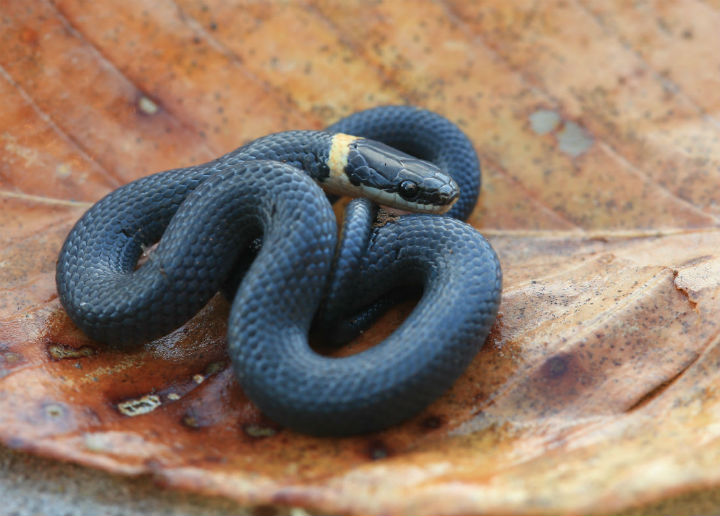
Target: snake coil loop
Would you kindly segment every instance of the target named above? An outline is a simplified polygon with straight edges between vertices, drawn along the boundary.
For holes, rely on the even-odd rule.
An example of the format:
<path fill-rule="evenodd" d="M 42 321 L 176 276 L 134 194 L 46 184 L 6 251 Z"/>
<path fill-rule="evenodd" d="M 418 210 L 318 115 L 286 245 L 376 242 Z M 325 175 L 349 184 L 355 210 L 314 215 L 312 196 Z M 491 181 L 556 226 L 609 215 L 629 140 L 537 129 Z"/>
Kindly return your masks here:
<path fill-rule="evenodd" d="M 456 218 L 466 219 L 475 204 L 480 185 L 479 165 L 471 144 L 458 128 L 436 113 L 405 106 L 386 106 L 357 113 L 320 132 L 297 131 L 266 136 L 207 164 L 155 174 L 126 185 L 97 202 L 74 226 L 59 255 L 56 279 L 60 299 L 72 320 L 93 339 L 117 345 L 147 341 L 171 331 L 188 320 L 226 283 L 244 250 L 260 234 L 263 243 L 234 295 L 228 326 L 228 351 L 243 390 L 269 417 L 295 430 L 318 435 L 345 435 L 379 430 L 411 417 L 449 388 L 474 357 L 488 335 L 500 302 L 501 272 L 495 252 L 476 230 Z M 307 335 L 319 305 L 324 304 L 319 321 L 332 323 L 374 303 L 383 292 L 413 285 L 422 285 L 423 295 L 412 314 L 388 339 L 364 352 L 341 359 L 317 355 L 308 345 Z M 366 200 L 353 201 L 348 209 L 337 254 L 334 215 L 318 184 L 337 194 L 363 188 L 382 203 L 389 200 L 407 208 L 415 198 L 418 209 L 435 212 L 453 205 L 447 216 L 410 214 L 373 227 L 374 207 Z M 159 241 L 153 259 L 135 271 L 143 247 Z M 383 144 L 405 151 L 394 157 Z"/>

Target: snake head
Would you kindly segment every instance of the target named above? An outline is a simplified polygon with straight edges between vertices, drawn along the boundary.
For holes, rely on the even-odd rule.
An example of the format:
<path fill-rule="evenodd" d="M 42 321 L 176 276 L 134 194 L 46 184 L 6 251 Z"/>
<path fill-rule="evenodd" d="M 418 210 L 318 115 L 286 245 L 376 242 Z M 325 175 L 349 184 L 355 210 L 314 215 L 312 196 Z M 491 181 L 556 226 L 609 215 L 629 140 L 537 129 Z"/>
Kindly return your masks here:
<path fill-rule="evenodd" d="M 346 184 L 335 188 L 335 192 L 339 193 L 366 197 L 380 204 L 403 210 L 424 213 L 446 213 L 458 199 L 460 192 L 458 185 L 450 176 L 432 162 L 421 160 L 378 141 L 341 134 L 335 134 L 333 141 L 333 151 L 331 151 L 331 176 L 337 185 Z"/>

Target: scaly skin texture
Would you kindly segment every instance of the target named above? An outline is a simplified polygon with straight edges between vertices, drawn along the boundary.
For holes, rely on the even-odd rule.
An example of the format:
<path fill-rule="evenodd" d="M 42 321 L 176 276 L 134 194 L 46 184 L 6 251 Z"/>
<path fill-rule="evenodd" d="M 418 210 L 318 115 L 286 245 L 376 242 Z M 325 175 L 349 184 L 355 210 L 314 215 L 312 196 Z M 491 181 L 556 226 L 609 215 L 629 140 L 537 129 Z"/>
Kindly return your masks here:
<path fill-rule="evenodd" d="M 223 172 L 241 169 L 246 164 L 255 160 L 271 159 L 284 162 L 314 178 L 326 158 L 332 136 L 322 132 L 299 131 L 282 133 L 259 139 L 207 164 L 164 172 L 145 177 L 121 187 L 102 199 L 83 215 L 69 235 L 61 251 L 57 267 L 56 279 L 60 300 L 71 318 L 84 332 L 96 340 L 114 344 L 137 344 L 165 335 L 187 321 L 217 292 L 228 276 L 234 262 L 241 252 L 241 248 L 224 261 L 213 256 L 225 256 L 219 249 L 225 245 L 234 246 L 236 238 L 249 238 L 242 232 L 226 241 L 207 242 L 203 237 L 207 232 L 200 219 L 196 222 L 179 218 L 171 223 L 173 216 L 189 194 L 206 180 Z M 195 247 L 206 247 L 213 253 L 208 262 L 191 261 L 192 250 L 184 259 L 181 255 L 182 238 L 175 238 L 173 229 L 194 223 L 197 233 L 186 236 Z M 156 243 L 162 235 L 163 241 L 149 263 L 134 273 L 135 266 L 144 248 Z M 213 216 L 213 208 L 203 217 Z M 268 175 L 273 173 L 272 168 L 266 168 Z"/>
<path fill-rule="evenodd" d="M 235 369 L 248 396 L 271 418 L 296 430 L 317 435 L 343 435 L 375 431 L 397 423 L 415 414 L 447 389 L 466 368 L 482 345 L 496 316 L 501 286 L 501 275 L 496 256 L 484 238 L 471 227 L 454 219 L 427 215 L 410 215 L 377 229 L 361 265 L 359 278 L 368 303 L 378 290 L 383 291 L 389 287 L 418 283 L 424 285 L 424 295 L 410 317 L 386 340 L 365 352 L 340 359 L 324 357 L 310 351 L 307 342 L 307 325 L 289 323 L 301 313 L 312 318 L 313 311 L 306 293 L 310 282 L 315 283 L 317 267 L 309 268 L 307 275 L 285 274 L 282 264 L 295 253 L 292 242 L 277 242 L 285 257 L 280 259 L 267 242 L 243 281 L 232 308 L 228 331 L 229 347 Z M 263 259 L 264 249 L 273 259 Z"/>
<path fill-rule="evenodd" d="M 299 133 L 282 133 L 283 137 L 266 137 L 206 165 L 160 173 L 131 183 L 102 199 L 80 219 L 64 244 L 56 269 L 59 297 L 74 322 L 95 340 L 118 344 L 144 342 L 173 330 L 195 314 L 227 280 L 252 239 L 262 234 L 262 247 L 247 271 L 233 300 L 228 330 L 229 355 L 244 391 L 269 417 L 295 430 L 320 435 L 342 435 L 379 430 L 412 416 L 447 389 L 464 370 L 484 342 L 498 310 L 502 277 L 497 257 L 483 237 L 471 227 L 453 218 L 410 214 L 375 229 L 369 226 L 374 210 L 366 200 L 353 203 L 343 238 L 345 248 L 335 263 L 335 281 L 343 281 L 352 297 L 337 313 L 371 304 L 388 288 L 421 285 L 424 295 L 413 313 L 394 334 L 373 349 L 346 358 L 332 359 L 315 354 L 308 346 L 307 333 L 331 275 L 336 239 L 334 218 L 328 201 L 310 177 L 322 169 L 315 160 L 326 159 L 327 133 L 317 133 L 317 142 L 296 144 Z M 377 135 L 428 157 L 427 142 L 413 146 L 397 139 L 402 128 L 416 135 L 421 132 L 416 124 L 428 123 L 435 142 L 448 130 L 447 145 L 468 140 L 444 118 L 422 110 L 389 107 L 372 110 L 348 119 L 367 135 L 374 123 L 391 125 L 390 129 L 377 128 Z M 143 248 L 163 237 L 147 264 L 134 270 Z M 471 194 L 464 192 L 454 209 L 456 216 L 467 216 Z M 478 174 L 476 157 L 458 156 L 467 171 L 473 160 Z M 479 185 L 479 179 L 455 178 L 461 184 Z"/>

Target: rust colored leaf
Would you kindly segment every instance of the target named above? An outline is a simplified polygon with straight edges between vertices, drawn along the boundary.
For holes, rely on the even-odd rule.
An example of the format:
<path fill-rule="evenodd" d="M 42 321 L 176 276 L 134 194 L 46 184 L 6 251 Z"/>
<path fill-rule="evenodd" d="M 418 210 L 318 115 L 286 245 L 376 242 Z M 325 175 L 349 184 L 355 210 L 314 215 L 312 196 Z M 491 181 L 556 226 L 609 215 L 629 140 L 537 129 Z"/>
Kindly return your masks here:
<path fill-rule="evenodd" d="M 702 0 L 632 2 L 591 0 L 532 2 L 477 1 L 299 2 L 22 0 L 2 3 L 0 22 L 0 438 L 6 445 L 126 474 L 150 473 L 164 485 L 229 496 L 249 505 L 276 504 L 347 514 L 464 514 L 611 513 L 691 490 L 720 486 L 720 190 L 720 31 L 720 5 Z M 120 184 L 152 172 L 208 160 L 256 136 L 292 128 L 318 128 L 353 111 L 380 104 L 407 102 L 439 111 L 460 124 L 474 142 L 484 165 L 484 192 L 470 222 L 489 237 L 501 257 L 505 278 L 501 315 L 484 349 L 452 390 L 410 422 L 376 435 L 323 440 L 295 434 L 265 418 L 243 395 L 229 368 L 224 339 L 228 305 L 218 297 L 182 329 L 130 353 L 107 349 L 74 329 L 57 301 L 53 277 L 57 253 L 70 227 L 91 203 Z M 356 347 L 378 341 L 413 308 L 407 304 L 389 313 Z"/>

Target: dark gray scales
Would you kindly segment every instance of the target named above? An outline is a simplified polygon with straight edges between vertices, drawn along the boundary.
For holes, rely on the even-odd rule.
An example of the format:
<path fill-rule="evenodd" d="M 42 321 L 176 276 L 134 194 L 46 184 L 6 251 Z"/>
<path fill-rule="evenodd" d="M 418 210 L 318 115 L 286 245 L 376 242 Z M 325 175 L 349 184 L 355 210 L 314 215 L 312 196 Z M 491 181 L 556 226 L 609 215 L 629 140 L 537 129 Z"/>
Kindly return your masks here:
<path fill-rule="evenodd" d="M 242 387 L 263 412 L 286 427 L 318 435 L 341 435 L 379 430 L 413 416 L 453 384 L 483 345 L 495 318 L 500 300 L 501 270 L 495 253 L 478 231 L 454 218 L 420 214 L 403 216 L 374 228 L 374 207 L 364 199 L 350 204 L 340 247 L 336 247 L 335 219 L 329 202 L 311 177 L 322 178 L 330 146 L 330 133 L 338 131 L 377 139 L 437 164 L 457 181 L 463 192 L 449 214 L 465 219 L 475 204 L 480 183 L 477 159 L 469 141 L 455 125 L 431 112 L 401 106 L 377 108 L 353 115 L 328 128 L 328 132 L 291 132 L 265 137 L 207 164 L 155 174 L 126 185 L 99 201 L 78 221 L 65 242 L 57 264 L 57 286 L 61 301 L 73 321 L 93 339 L 118 345 L 152 340 L 184 324 L 225 284 L 254 239 L 262 235 L 262 244 L 235 293 L 228 328 L 229 354 Z M 363 353 L 338 360 L 315 354 L 306 343 L 311 323 L 334 325 L 371 305 L 388 290 L 420 286 L 424 295 L 410 317 L 387 340 Z M 148 263 L 135 270 L 143 248 L 160 241 Z"/>

